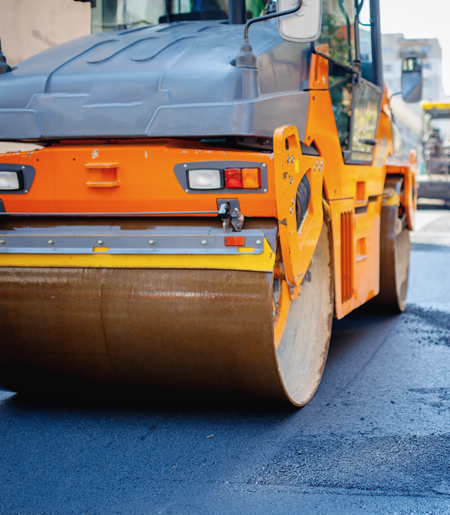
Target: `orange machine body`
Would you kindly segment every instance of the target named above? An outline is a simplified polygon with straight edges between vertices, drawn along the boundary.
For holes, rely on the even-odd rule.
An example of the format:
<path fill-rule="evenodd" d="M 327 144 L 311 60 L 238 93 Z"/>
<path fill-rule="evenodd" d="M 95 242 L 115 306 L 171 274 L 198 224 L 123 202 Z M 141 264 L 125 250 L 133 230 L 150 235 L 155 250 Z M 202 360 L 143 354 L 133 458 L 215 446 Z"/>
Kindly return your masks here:
<path fill-rule="evenodd" d="M 67 214 L 150 213 L 180 212 L 183 217 L 190 211 L 217 211 L 216 199 L 224 195 L 219 192 L 197 194 L 187 193 L 178 181 L 174 172 L 175 165 L 182 163 L 220 161 L 259 161 L 273 171 L 273 163 L 270 155 L 245 151 L 240 152 L 209 148 L 189 141 L 173 140 L 155 140 L 138 142 L 116 141 L 72 142 L 61 145 L 54 145 L 29 153 L 17 153 L 4 155 L 0 158 L 3 163 L 32 165 L 36 170 L 36 177 L 27 195 L 6 195 L 2 197 L 7 212 Z M 268 172 L 270 183 L 266 194 L 246 193 L 240 197 L 241 208 L 250 216 L 276 216 L 273 173 Z"/>
<path fill-rule="evenodd" d="M 87 216 L 93 215 L 136 216 L 217 216 L 217 200 L 225 196 L 220 190 L 197 194 L 184 190 L 174 172 L 175 165 L 197 162 L 224 162 L 231 166 L 233 162 L 259 162 L 267 171 L 267 191 L 238 191 L 226 197 L 238 199 L 243 217 L 264 217 L 278 219 L 280 243 L 285 265 L 283 271 L 278 270 L 290 286 L 290 296 L 295 299 L 318 240 L 322 221 L 322 198 L 325 204 L 325 212 L 331 223 L 335 292 L 335 316 L 341 318 L 376 295 L 379 291 L 380 233 L 380 216 L 386 173 L 404 174 L 408 192 L 402 201 L 413 214 L 414 204 L 414 175 L 408 167 L 388 167 L 385 162 L 392 151 L 391 119 L 388 99 L 384 93 L 373 162 L 369 165 L 345 164 L 339 142 L 328 86 L 327 68 L 323 66 L 322 58 L 314 55 L 310 83 L 311 91 L 305 141 L 306 146 L 314 143 L 320 157 L 302 155 L 296 128 L 283 127 L 274 132 L 274 153 L 213 147 L 198 142 L 178 139 L 141 140 L 137 141 L 115 140 L 68 141 L 31 152 L 8 153 L 0 156 L 1 163 L 33 166 L 36 172 L 32 187 L 25 195 L 11 194 L 0 196 L 7 214 L 41 214 Z M 288 216 L 295 216 L 293 210 L 295 191 L 304 173 L 313 184 L 308 216 L 299 234 Z M 11 260 L 0 261 L 0 266 L 10 266 Z M 407 218 L 411 226 L 414 217 L 411 213 Z M 24 266 L 34 266 L 30 257 Z M 289 310 L 289 301 L 285 299 L 284 306 Z M 35 266 L 45 266 L 40 260 Z"/>

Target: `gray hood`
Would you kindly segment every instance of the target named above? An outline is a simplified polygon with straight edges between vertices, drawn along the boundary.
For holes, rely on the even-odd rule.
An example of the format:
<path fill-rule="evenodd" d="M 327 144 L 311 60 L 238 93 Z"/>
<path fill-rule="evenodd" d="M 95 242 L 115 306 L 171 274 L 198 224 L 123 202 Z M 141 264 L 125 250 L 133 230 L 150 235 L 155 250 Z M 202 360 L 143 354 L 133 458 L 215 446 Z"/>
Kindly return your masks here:
<path fill-rule="evenodd" d="M 309 94 L 302 91 L 306 87 L 309 46 L 285 42 L 280 38 L 275 21 L 256 23 L 250 28 L 250 40 L 258 60 L 258 71 L 236 68 L 233 64 L 243 38 L 243 26 L 214 22 L 184 22 L 96 34 L 60 45 L 22 62 L 10 72 L 0 76 L 0 140 L 56 140 L 68 138 L 117 137 L 193 137 L 239 135 L 271 137 L 276 127 L 293 123 L 301 129 L 305 127 Z"/>

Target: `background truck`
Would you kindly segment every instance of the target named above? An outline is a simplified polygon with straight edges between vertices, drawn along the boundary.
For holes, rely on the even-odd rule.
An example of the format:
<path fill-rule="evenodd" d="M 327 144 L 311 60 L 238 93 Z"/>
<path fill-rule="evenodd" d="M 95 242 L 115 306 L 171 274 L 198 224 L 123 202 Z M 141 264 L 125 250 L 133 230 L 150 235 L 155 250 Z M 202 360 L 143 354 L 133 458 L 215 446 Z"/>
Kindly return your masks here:
<path fill-rule="evenodd" d="M 391 110 L 382 78 L 378 0 L 317 0 L 261 4 L 241 1 L 98 1 L 92 15 L 97 33 L 51 49 L 11 69 L 3 57 L 0 78 L 0 140 L 39 143 L 43 149 L 0 155 L 0 381 L 12 391 L 56 393 L 129 386 L 146 395 L 162 388 L 241 393 L 305 405 L 319 386 L 327 356 L 333 316 L 339 319 L 374 297 L 384 308 L 397 312 L 405 309 L 409 264 L 409 231 L 413 228 L 416 198 L 414 166 L 386 166 L 387 157 L 392 154 Z M 420 100 L 422 67 L 416 58 L 406 58 L 403 68 L 403 93 L 406 101 Z"/>

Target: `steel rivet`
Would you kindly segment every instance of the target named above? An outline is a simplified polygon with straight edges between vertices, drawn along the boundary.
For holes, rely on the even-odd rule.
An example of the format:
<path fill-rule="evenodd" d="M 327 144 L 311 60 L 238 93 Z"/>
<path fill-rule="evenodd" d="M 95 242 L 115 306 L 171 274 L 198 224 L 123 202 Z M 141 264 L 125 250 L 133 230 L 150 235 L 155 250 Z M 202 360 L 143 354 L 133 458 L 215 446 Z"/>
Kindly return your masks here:
<path fill-rule="evenodd" d="M 256 245 L 261 245 L 262 241 L 261 243 L 261 240 L 257 240 L 256 243 Z"/>
<path fill-rule="evenodd" d="M 296 162 L 295 161 L 295 159 L 293 155 L 292 157 L 292 163 Z"/>
<path fill-rule="evenodd" d="M 292 204 L 295 205 L 295 198 L 292 198 Z"/>
<path fill-rule="evenodd" d="M 187 164 L 182 165 L 186 168 L 187 168 Z"/>
<path fill-rule="evenodd" d="M 289 164 L 290 160 L 290 156 L 287 156 L 287 161 Z"/>
<path fill-rule="evenodd" d="M 154 240 L 149 240 L 149 244 L 152 245 L 154 244 Z"/>
<path fill-rule="evenodd" d="M 28 193 L 28 190 L 24 190 L 24 193 Z"/>
<path fill-rule="evenodd" d="M 202 242 L 202 245 L 207 245 L 207 241 L 206 240 L 202 240 L 201 244 Z"/>
<path fill-rule="evenodd" d="M 267 191 L 267 189 L 264 189 L 263 192 L 266 193 Z"/>
<path fill-rule="evenodd" d="M 238 212 L 239 210 L 236 206 L 234 209 L 235 212 Z"/>
<path fill-rule="evenodd" d="M 261 165 L 264 167 L 266 167 L 266 164 L 264 163 Z"/>
<path fill-rule="evenodd" d="M 22 169 L 25 169 L 25 166 L 22 166 Z"/>
<path fill-rule="evenodd" d="M 53 240 L 48 240 L 48 244 L 52 245 L 54 243 Z"/>
<path fill-rule="evenodd" d="M 5 240 L 0 240 L 0 244 L 3 244 L 1 245 L 5 244 Z"/>
<path fill-rule="evenodd" d="M 101 245 L 103 245 L 103 241 L 102 240 L 98 240 L 98 244 Z"/>
<path fill-rule="evenodd" d="M 314 171 L 315 173 L 317 169 L 317 165 L 314 165 Z"/>
<path fill-rule="evenodd" d="M 291 207 L 290 210 L 290 214 L 293 214 L 293 207 Z"/>
<path fill-rule="evenodd" d="M 184 190 L 187 192 L 189 192 L 189 189 Z"/>
<path fill-rule="evenodd" d="M 290 175 L 290 183 L 292 186 L 293 183 L 293 179 Z"/>

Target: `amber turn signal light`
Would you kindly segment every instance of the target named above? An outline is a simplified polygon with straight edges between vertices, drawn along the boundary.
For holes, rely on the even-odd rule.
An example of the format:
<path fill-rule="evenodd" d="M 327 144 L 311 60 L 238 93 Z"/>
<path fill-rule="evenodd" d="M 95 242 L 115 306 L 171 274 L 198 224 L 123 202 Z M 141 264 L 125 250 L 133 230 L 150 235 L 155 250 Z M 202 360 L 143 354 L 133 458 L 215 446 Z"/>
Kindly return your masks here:
<path fill-rule="evenodd" d="M 261 174 L 259 168 L 242 168 L 242 183 L 244 189 L 259 189 L 261 186 Z"/>

